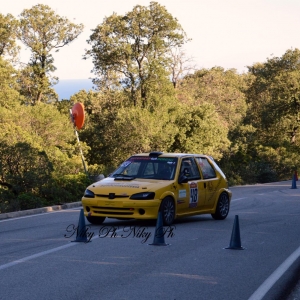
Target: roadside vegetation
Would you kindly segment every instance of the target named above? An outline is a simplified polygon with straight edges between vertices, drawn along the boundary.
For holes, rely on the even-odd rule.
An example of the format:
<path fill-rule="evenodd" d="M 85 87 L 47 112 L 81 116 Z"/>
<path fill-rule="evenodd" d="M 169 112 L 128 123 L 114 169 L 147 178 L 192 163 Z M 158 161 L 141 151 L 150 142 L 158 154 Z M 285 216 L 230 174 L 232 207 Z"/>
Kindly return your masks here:
<path fill-rule="evenodd" d="M 149 6 L 136 6 L 124 15 L 113 14 L 107 17 L 91 32 L 84 58 L 93 60 L 93 81 L 97 89 L 89 91 L 82 90 L 67 99 L 59 100 L 54 88 L 59 79 L 53 76 L 55 69 L 53 51 L 69 51 L 63 47 L 73 42 L 83 30 L 83 24 L 74 24 L 64 17 L 58 15 L 48 6 L 39 4 L 23 11 L 18 19 L 11 15 L 0 15 L 0 213 L 78 201 L 94 176 L 101 174 L 107 175 L 125 159 L 135 153 L 152 151 L 201 153 L 213 156 L 227 176 L 231 185 L 262 183 L 290 179 L 299 166 L 300 82 L 300 49 L 289 49 L 280 57 L 272 57 L 263 62 L 248 66 L 248 72 L 240 74 L 234 69 L 224 69 L 219 66 L 209 69 L 197 69 L 183 47 L 189 40 L 180 24 L 164 7 L 155 2 L 150 2 Z M 88 173 L 84 172 L 77 141 L 69 116 L 69 111 L 76 102 L 84 103 L 86 117 L 84 126 L 79 133 Z M 18 60 L 19 42 L 31 51 L 28 63 L 22 63 Z"/>

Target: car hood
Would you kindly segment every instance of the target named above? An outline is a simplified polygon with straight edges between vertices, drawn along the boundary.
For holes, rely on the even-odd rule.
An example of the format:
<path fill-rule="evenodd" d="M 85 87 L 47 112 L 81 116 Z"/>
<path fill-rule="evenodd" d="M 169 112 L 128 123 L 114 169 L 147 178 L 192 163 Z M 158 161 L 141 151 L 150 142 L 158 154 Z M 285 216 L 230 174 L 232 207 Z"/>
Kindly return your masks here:
<path fill-rule="evenodd" d="M 92 191 L 96 194 L 104 194 L 113 192 L 118 194 L 119 193 L 131 195 L 133 193 L 148 191 L 154 191 L 160 188 L 170 185 L 173 181 L 165 180 L 167 181 L 157 180 L 138 179 L 127 181 L 129 180 L 116 180 L 113 178 L 106 178 L 89 186 L 88 189 Z"/>

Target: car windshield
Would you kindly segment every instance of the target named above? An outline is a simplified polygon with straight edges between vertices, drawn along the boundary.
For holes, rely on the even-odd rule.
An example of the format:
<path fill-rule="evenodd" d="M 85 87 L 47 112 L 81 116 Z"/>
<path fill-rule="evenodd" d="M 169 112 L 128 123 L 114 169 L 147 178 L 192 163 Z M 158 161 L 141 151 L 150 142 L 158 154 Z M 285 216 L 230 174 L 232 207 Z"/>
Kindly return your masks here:
<path fill-rule="evenodd" d="M 177 158 L 173 157 L 161 157 L 139 156 L 133 156 L 121 164 L 121 166 L 114 171 L 110 176 L 116 178 L 121 177 L 125 178 L 126 177 L 138 178 L 153 179 L 166 180 L 170 180 L 174 179 L 177 163 Z"/>

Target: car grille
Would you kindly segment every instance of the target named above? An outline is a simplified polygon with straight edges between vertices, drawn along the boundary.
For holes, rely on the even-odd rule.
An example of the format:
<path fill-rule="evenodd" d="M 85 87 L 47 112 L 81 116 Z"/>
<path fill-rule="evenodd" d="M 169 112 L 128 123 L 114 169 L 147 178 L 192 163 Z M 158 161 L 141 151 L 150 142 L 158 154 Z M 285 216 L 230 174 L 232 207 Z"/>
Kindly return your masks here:
<path fill-rule="evenodd" d="M 109 193 L 111 194 L 95 194 L 97 197 L 110 199 L 123 198 L 129 198 L 129 196 L 127 195 L 117 195 L 113 193 Z"/>
<path fill-rule="evenodd" d="M 108 214 L 115 215 L 133 215 L 134 213 L 133 209 L 131 208 L 107 207 L 95 206 L 91 206 L 92 210 L 96 213 L 110 215 Z"/>

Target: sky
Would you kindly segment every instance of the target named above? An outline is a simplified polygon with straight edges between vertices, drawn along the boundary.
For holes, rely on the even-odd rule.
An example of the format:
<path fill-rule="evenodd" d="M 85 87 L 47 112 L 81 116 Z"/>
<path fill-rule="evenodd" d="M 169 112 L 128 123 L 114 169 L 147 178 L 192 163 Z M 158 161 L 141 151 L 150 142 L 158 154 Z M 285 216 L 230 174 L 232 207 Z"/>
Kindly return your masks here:
<path fill-rule="evenodd" d="M 264 62 L 273 56 L 280 57 L 289 49 L 300 48 L 300 0 L 294 0 L 165 0 L 156 0 L 159 4 L 163 5 L 171 15 L 177 19 L 191 41 L 184 46 L 185 56 L 193 58 L 193 63 L 199 69 L 220 66 L 226 69 L 234 68 L 240 73 L 247 72 L 247 67 L 257 62 Z M 116 13 L 122 15 L 132 10 L 135 5 L 149 6 L 150 1 L 141 0 L 27 0 L 0 0 L 0 13 L 5 15 L 9 13 L 17 18 L 24 9 L 28 9 L 37 4 L 45 4 L 49 6 L 59 15 L 67 18 L 72 22 L 77 24 L 82 23 L 85 27 L 83 33 L 69 45 L 64 47 L 57 53 L 52 53 L 54 57 L 54 64 L 57 69 L 53 75 L 58 76 L 60 80 L 88 79 L 94 77 L 91 71 L 93 67 L 92 60 L 82 60 L 85 50 L 90 47 L 86 42 L 97 25 L 101 24 L 104 18 Z M 24 63 L 28 62 L 30 52 L 23 47 L 21 54 L 21 59 Z"/>

